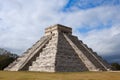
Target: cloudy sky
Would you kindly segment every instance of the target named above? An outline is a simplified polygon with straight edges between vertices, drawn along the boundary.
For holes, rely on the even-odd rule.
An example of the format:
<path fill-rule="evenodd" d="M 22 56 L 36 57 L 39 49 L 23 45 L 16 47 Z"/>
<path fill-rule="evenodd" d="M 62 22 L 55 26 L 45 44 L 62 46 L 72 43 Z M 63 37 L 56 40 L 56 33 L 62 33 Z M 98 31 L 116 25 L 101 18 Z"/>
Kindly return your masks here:
<path fill-rule="evenodd" d="M 32 46 L 44 33 L 44 29 L 49 26 L 52 25 L 57 24 L 61 24 L 72 27 L 73 29 L 73 34 L 77 36 L 85 43 L 100 55 L 110 62 L 120 62 L 120 0 L 0 0 L 0 47 L 8 50 L 12 52 L 20 55 L 28 48 Z"/>

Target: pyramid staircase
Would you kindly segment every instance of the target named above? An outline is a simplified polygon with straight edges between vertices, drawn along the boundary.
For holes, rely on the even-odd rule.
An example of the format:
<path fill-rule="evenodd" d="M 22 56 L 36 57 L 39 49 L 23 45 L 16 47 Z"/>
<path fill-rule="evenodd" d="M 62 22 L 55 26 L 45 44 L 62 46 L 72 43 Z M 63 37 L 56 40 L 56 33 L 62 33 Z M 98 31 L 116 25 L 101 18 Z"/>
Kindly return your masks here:
<path fill-rule="evenodd" d="M 23 70 L 34 71 L 51 72 L 71 72 L 88 71 L 105 71 L 110 70 L 111 66 L 104 60 L 103 61 L 102 57 L 98 56 L 96 52 L 95 52 L 80 40 L 75 36 L 72 35 L 72 29 L 68 27 L 58 24 L 56 25 L 55 25 L 45 29 L 45 35 L 30 48 L 21 56 L 16 60 L 12 63 L 6 68 L 3 70 L 16 71 Z"/>
<path fill-rule="evenodd" d="M 40 55 L 37 53 L 41 51 L 41 50 L 47 42 L 51 39 L 52 35 L 48 36 L 44 36 L 38 41 L 30 48 L 25 52 L 24 53 L 23 55 L 18 58 L 12 63 L 7 67 L 3 70 L 7 70 L 13 71 L 24 70 L 28 70 L 25 68 L 29 68 L 28 67 L 26 67 L 30 65 L 32 61 L 30 61 L 36 58 L 36 56 Z"/>

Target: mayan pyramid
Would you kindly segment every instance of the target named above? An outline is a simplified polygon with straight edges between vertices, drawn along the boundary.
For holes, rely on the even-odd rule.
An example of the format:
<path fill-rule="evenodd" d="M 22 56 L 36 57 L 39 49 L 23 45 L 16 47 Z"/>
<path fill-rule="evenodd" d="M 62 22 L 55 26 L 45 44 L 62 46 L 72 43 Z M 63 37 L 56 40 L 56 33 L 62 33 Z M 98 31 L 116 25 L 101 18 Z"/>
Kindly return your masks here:
<path fill-rule="evenodd" d="M 98 56 L 96 52 L 95 52 L 80 40 L 76 37 L 77 36 L 72 35 L 72 28 L 68 27 L 58 24 L 53 26 L 52 26 L 45 29 L 45 35 L 39 40 L 30 48 L 25 52 L 24 52 L 22 56 L 21 56 L 12 63 L 6 68 L 3 70 L 14 71 L 18 71 L 22 70 L 33 71 L 50 72 L 71 72 L 88 71 L 105 71 L 110 70 L 110 66 L 106 61 L 101 58 L 103 57 Z"/>

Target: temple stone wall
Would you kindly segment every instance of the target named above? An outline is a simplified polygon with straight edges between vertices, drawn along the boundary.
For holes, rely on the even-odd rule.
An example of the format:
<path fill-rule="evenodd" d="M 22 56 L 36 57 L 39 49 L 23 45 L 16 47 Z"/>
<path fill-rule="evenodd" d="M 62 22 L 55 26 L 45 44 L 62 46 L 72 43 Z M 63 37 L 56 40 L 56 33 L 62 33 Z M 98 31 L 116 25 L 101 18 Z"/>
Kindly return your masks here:
<path fill-rule="evenodd" d="M 30 48 L 21 56 L 16 60 L 12 63 L 6 68 L 3 70 L 14 71 L 18 71 L 23 70 L 33 71 L 50 72 L 71 72 L 88 71 L 105 71 L 110 70 L 111 67 L 110 66 L 106 61 L 101 58 L 103 57 L 98 56 L 96 52 L 95 52 L 80 40 L 76 37 L 77 36 L 72 35 L 72 28 L 68 27 L 58 24 L 57 25 L 51 26 L 45 29 L 45 35 Z"/>
<path fill-rule="evenodd" d="M 77 54 L 73 49 L 70 44 L 69 44 L 65 38 L 62 33 L 59 33 L 58 42 L 59 46 L 58 44 L 58 48 L 56 56 L 56 65 L 55 63 L 56 67 L 55 65 L 55 70 L 59 72 L 60 71 L 71 72 L 86 71 L 88 70 L 84 63 L 81 61 L 81 58 L 80 60 Z"/>
<path fill-rule="evenodd" d="M 105 70 L 110 68 L 110 64 L 109 66 L 106 61 L 104 61 L 101 57 L 96 54 L 94 53 L 96 52 L 92 52 L 94 51 L 90 48 L 88 48 L 88 46 L 81 41 L 79 41 L 79 39 L 77 37 L 69 35 L 69 37 L 75 44 L 85 55 L 85 56 L 89 58 L 89 59 L 97 68 L 101 70 Z"/>
<path fill-rule="evenodd" d="M 57 51 L 57 38 L 58 40 L 57 36 L 58 38 L 57 34 L 51 37 L 53 38 L 50 40 L 49 40 L 48 44 L 45 45 L 45 46 L 39 54 L 39 55 L 36 59 L 36 61 L 33 61 L 32 66 L 29 67 L 29 71 L 36 71 L 51 72 L 55 72 L 55 59 Z"/>

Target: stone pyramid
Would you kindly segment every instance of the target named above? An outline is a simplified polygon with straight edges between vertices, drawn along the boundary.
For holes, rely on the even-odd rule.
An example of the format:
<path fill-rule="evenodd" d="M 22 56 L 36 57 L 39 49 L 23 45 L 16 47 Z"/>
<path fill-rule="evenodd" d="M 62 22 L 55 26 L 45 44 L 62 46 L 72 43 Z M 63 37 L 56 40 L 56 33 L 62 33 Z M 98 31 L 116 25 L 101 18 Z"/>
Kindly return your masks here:
<path fill-rule="evenodd" d="M 106 61 L 101 58 L 103 57 L 98 56 L 96 52 L 92 52 L 94 51 L 90 48 L 88 48 L 86 44 L 85 44 L 75 36 L 73 35 L 72 34 L 72 28 L 68 27 L 58 24 L 53 26 L 52 26 L 45 29 L 45 35 L 39 40 L 30 48 L 21 56 L 16 60 L 12 63 L 6 68 L 3 70 L 14 71 L 18 71 L 22 70 L 33 71 L 50 72 L 71 72 L 88 71 L 105 71 L 110 70 L 110 66 Z"/>

